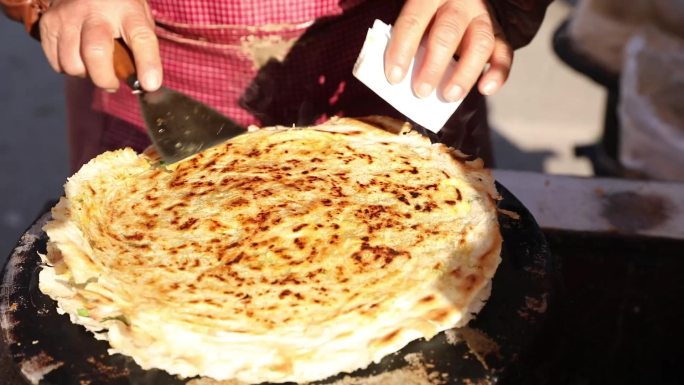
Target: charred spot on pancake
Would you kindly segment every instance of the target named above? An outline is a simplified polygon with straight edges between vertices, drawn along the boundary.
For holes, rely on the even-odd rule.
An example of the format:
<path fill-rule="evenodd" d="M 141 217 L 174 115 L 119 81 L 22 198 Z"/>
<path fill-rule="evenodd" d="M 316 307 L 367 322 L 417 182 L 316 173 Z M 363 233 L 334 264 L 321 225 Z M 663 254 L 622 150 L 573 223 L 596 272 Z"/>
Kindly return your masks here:
<path fill-rule="evenodd" d="M 234 264 L 238 264 L 245 256 L 245 252 L 241 252 L 238 254 L 233 258 L 225 263 L 225 265 L 229 266 Z"/>
<path fill-rule="evenodd" d="M 136 233 L 134 234 L 128 235 L 124 235 L 124 237 L 126 240 L 133 241 L 139 241 L 143 239 L 144 238 L 144 234 L 140 233 Z"/>
<path fill-rule="evenodd" d="M 300 238 L 296 238 L 295 237 L 294 242 L 298 249 L 303 249 L 306 247 L 306 243 L 304 239 Z"/>
<path fill-rule="evenodd" d="M 308 225 L 308 224 L 303 223 L 305 224 L 300 224 L 296 226 L 292 229 L 292 232 L 298 232 Z"/>
<path fill-rule="evenodd" d="M 435 300 L 435 296 L 431 294 L 431 295 L 426 296 L 420 299 L 419 303 L 429 303 Z"/>
<path fill-rule="evenodd" d="M 179 226 L 179 230 L 185 230 L 189 229 L 195 224 L 198 222 L 198 218 L 189 218 L 189 219 Z"/>
<path fill-rule="evenodd" d="M 333 234 L 330 239 L 328 243 L 332 245 L 338 243 L 339 239 L 339 235 L 337 234 Z"/>
<path fill-rule="evenodd" d="M 474 274 L 468 274 L 464 279 L 462 283 L 462 291 L 467 292 L 471 291 L 478 281 L 480 279 Z"/>
<path fill-rule="evenodd" d="M 445 309 L 438 309 L 432 311 L 428 314 L 428 318 L 433 321 L 438 323 L 442 323 L 446 321 L 446 320 L 451 314 L 449 310 Z"/>
<path fill-rule="evenodd" d="M 433 203 L 435 202 L 426 202 L 424 206 L 422 207 L 421 211 L 428 212 L 430 212 L 436 208 L 437 208 L 437 204 Z"/>
<path fill-rule="evenodd" d="M 407 198 L 403 195 L 398 195 L 397 198 L 399 201 L 407 205 L 410 205 L 410 203 Z"/>
<path fill-rule="evenodd" d="M 399 335 L 400 331 L 401 330 L 396 330 L 394 331 L 389 333 L 382 337 L 380 340 L 383 344 L 388 344 L 395 338 Z"/>

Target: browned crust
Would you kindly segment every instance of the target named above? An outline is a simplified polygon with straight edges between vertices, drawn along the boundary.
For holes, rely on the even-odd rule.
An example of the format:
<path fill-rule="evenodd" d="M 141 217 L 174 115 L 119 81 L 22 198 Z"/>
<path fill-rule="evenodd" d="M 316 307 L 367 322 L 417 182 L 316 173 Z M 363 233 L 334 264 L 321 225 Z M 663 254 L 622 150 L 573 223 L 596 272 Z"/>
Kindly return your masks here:
<path fill-rule="evenodd" d="M 56 297 L 69 314 L 82 305 L 91 313 L 90 320 L 74 319 L 94 329 L 104 309 L 118 308 L 136 328 L 125 332 L 139 334 L 138 338 L 169 338 L 137 320 L 141 312 L 161 312 L 197 335 L 218 329 L 254 335 L 255 341 L 270 334 L 288 336 L 304 324 L 310 336 L 324 330 L 339 330 L 333 336 L 347 339 L 371 326 L 379 329 L 369 342 L 374 348 L 359 354 L 359 362 L 340 363 L 340 370 L 359 367 L 404 345 L 416 329 L 428 338 L 440 330 L 464 323 L 488 295 L 488 284 L 498 263 L 501 240 L 496 220 L 494 180 L 480 162 L 462 162 L 461 154 L 397 125 L 396 121 L 376 117 L 364 120 L 338 119 L 310 129 L 263 128 L 163 169 L 150 167 L 156 157 L 149 150 L 140 158 L 126 151 L 104 154 L 71 178 L 67 188 L 67 198 L 54 210 L 55 221 L 46 227 L 52 245 L 62 253 L 49 253 L 47 261 L 66 266 L 76 282 L 89 288 L 69 287 L 78 293 L 78 300 Z M 295 376 L 308 358 L 284 355 L 267 367 L 290 380 L 312 380 Z M 111 345 L 146 365 L 166 367 L 163 358 L 145 356 L 145 350 L 109 334 Z M 410 301 L 417 316 L 409 320 L 392 320 L 405 314 L 395 309 L 401 301 Z M 190 345 L 182 354 L 199 354 L 187 360 L 212 360 Z M 453 259 L 447 249 L 459 250 L 461 257 Z M 168 303 L 185 305 L 169 313 Z M 305 343 L 307 336 L 300 336 L 296 343 Z M 175 373 L 192 376 L 196 373 L 181 371 Z M 315 342 L 323 351 L 327 345 Z M 257 380 L 272 381 L 268 376 Z"/>

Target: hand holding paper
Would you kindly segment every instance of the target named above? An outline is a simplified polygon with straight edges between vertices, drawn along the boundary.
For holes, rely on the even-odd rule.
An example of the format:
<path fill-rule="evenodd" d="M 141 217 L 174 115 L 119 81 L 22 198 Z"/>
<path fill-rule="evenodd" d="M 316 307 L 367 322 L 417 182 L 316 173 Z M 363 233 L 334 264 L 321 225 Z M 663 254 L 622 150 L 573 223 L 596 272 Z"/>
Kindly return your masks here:
<path fill-rule="evenodd" d="M 448 118 L 441 115 L 448 108 L 438 103 L 450 105 L 450 116 L 458 105 L 476 83 L 480 92 L 485 95 L 492 95 L 503 85 L 509 74 L 513 56 L 512 48 L 505 38 L 487 1 L 481 0 L 407 0 L 392 29 L 379 21 L 370 32 L 354 71 L 355 75 L 396 108 L 420 124 L 436 132 Z M 370 77 L 369 68 L 380 64 L 386 79 L 375 79 L 376 71 Z M 378 50 L 382 50 L 382 64 L 376 61 Z M 381 32 L 385 34 L 386 44 L 382 47 Z M 420 99 L 432 100 L 427 104 L 416 101 Z M 453 59 L 455 55 L 460 59 L 456 64 Z M 408 91 L 414 96 L 409 98 Z"/>
<path fill-rule="evenodd" d="M 413 72 L 413 90 L 418 96 L 426 97 L 434 88 L 447 101 L 462 100 L 476 83 L 481 94 L 490 95 L 497 91 L 505 81 L 509 73 L 513 56 L 512 48 L 506 39 L 498 22 L 490 1 L 484 0 L 406 0 L 392 30 L 392 35 L 385 54 L 385 74 L 391 83 L 398 83 L 408 72 L 408 66 L 415 56 L 419 45 L 425 47 L 425 59 L 422 65 Z M 460 59 L 452 74 L 445 75 L 445 71 L 455 54 Z"/>
<path fill-rule="evenodd" d="M 353 70 L 353 75 L 400 112 L 418 124 L 434 132 L 438 132 L 461 103 L 461 100 L 449 103 L 440 98 L 436 92 L 432 92 L 428 97 L 422 98 L 415 95 L 411 87 L 412 76 L 406 76 L 398 84 L 391 84 L 385 76 L 384 71 L 384 54 L 390 38 L 390 26 L 377 19 L 372 27 L 368 32 L 366 40 Z M 424 48 L 419 48 L 416 58 L 409 66 L 409 75 L 418 68 L 424 56 Z M 455 64 L 453 60 L 449 67 L 452 71 Z"/>

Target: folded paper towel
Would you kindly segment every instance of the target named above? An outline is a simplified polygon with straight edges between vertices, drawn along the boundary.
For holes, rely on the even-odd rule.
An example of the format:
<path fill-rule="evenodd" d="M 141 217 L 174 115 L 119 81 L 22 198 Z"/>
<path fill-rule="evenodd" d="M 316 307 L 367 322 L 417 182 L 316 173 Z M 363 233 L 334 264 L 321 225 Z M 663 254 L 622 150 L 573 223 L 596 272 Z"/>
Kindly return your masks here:
<path fill-rule="evenodd" d="M 462 101 L 447 102 L 440 97 L 435 90 L 428 98 L 419 98 L 414 94 L 411 85 L 415 70 L 420 67 L 424 54 L 424 48 L 420 46 L 417 53 L 408 70 L 408 74 L 400 83 L 393 85 L 387 80 L 384 70 L 384 56 L 391 34 L 391 26 L 386 24 L 379 20 L 375 20 L 373 27 L 369 31 L 353 70 L 353 75 L 400 112 L 416 123 L 436 133 L 442 128 L 449 118 L 456 110 Z M 456 62 L 452 60 L 443 79 L 449 79 L 454 69 Z"/>

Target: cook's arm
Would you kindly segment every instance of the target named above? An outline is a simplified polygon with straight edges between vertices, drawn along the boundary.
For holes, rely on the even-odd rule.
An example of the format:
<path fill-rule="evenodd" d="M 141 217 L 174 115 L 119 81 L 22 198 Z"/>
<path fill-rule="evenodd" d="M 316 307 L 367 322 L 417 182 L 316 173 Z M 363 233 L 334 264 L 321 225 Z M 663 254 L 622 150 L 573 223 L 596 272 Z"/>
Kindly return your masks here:
<path fill-rule="evenodd" d="M 554 0 L 489 0 L 494 10 L 496 18 L 500 25 L 507 40 L 511 45 L 514 50 L 528 44 L 537 32 L 543 20 L 547 7 Z"/>
<path fill-rule="evenodd" d="M 37 27 L 36 22 L 40 16 L 49 6 L 50 0 L 0 0 L 0 9 L 11 19 L 23 23 L 28 33 L 36 33 L 32 29 Z"/>

